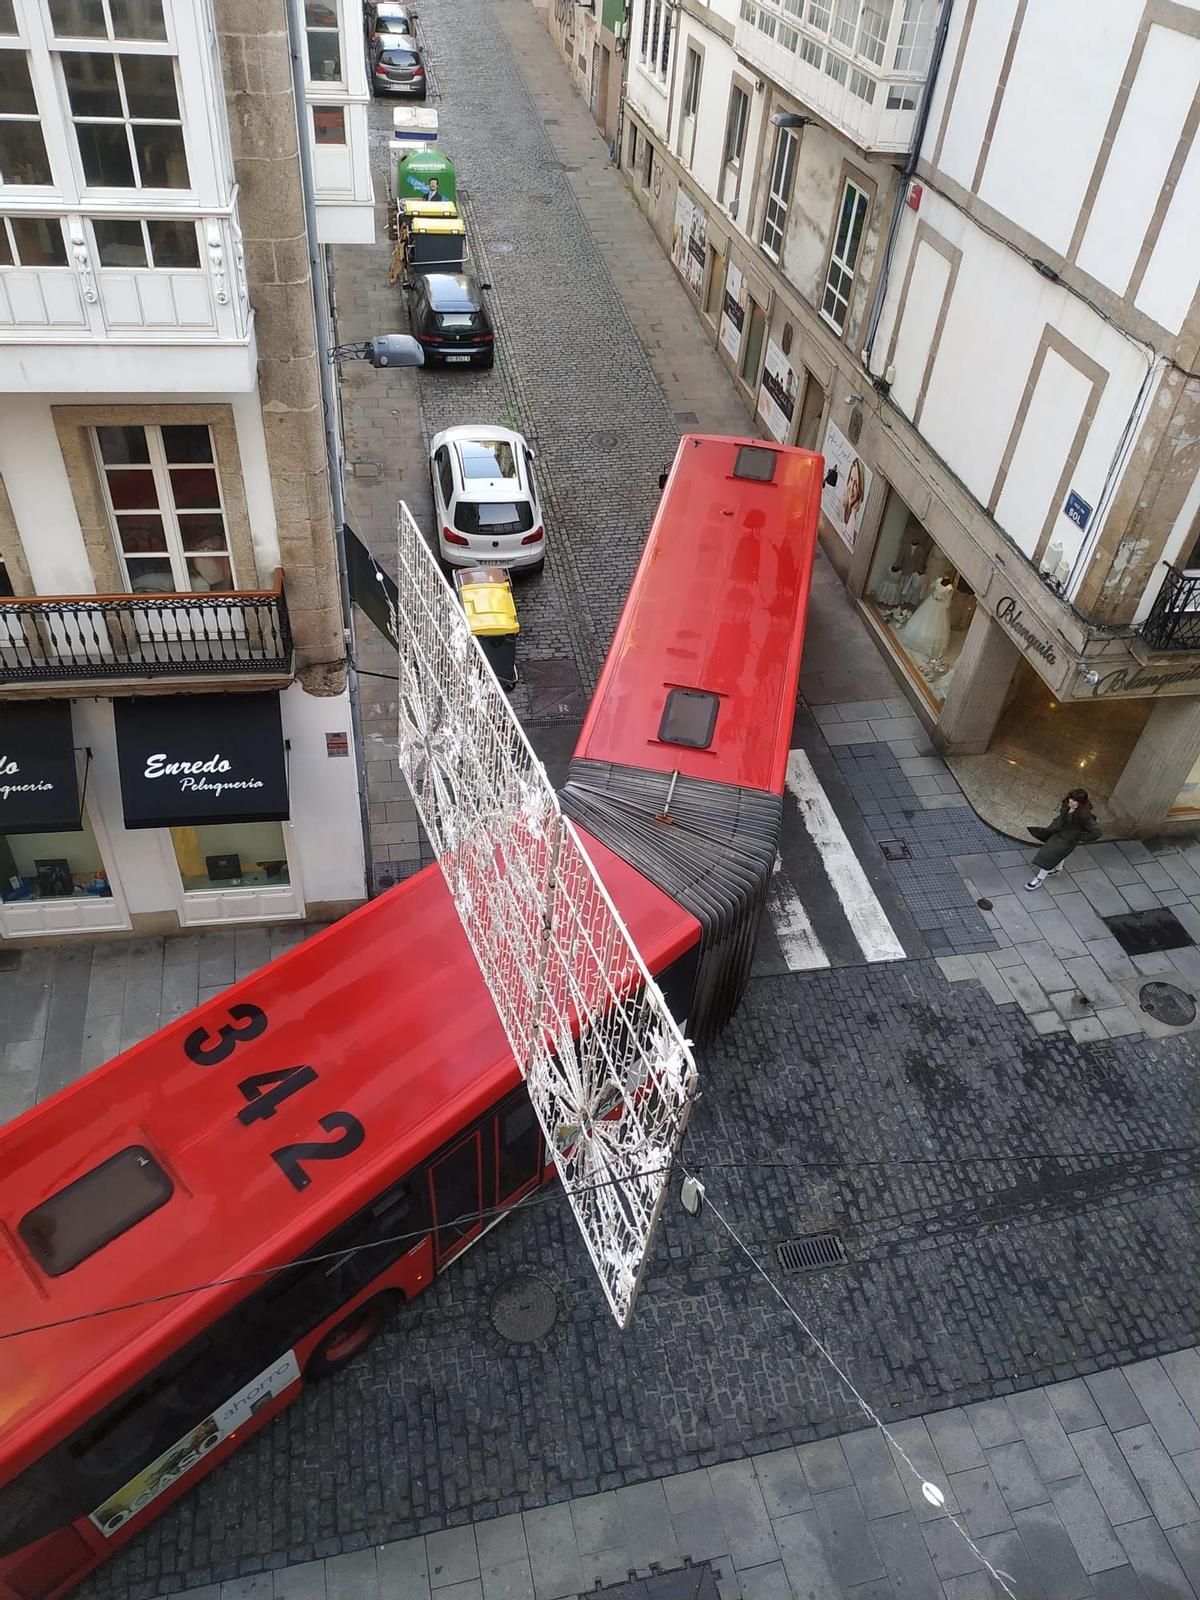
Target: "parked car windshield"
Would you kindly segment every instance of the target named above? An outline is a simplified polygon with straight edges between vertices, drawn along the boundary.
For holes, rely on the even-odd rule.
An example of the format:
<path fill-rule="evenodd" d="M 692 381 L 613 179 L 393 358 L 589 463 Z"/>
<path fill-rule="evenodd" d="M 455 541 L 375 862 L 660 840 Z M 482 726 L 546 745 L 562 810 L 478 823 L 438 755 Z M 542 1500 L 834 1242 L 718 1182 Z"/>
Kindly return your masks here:
<path fill-rule="evenodd" d="M 497 535 L 529 532 L 533 526 L 532 508 L 526 502 L 476 502 L 462 501 L 457 508 L 455 519 L 457 526 L 462 533 Z"/>
<path fill-rule="evenodd" d="M 513 447 L 508 441 L 482 439 L 465 441 L 459 446 L 464 478 L 468 483 L 474 480 L 517 479 L 518 475 Z"/>

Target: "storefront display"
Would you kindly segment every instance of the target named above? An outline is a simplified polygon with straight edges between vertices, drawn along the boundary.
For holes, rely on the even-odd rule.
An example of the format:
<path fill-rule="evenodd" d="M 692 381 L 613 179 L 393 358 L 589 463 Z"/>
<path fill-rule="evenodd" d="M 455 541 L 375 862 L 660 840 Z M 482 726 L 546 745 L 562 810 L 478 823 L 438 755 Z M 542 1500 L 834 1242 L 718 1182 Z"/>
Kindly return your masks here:
<path fill-rule="evenodd" d="M 75 829 L 63 832 L 0 834 L 0 899 L 8 906 L 32 901 L 92 898 L 109 899 L 112 893 L 105 865 L 89 819 L 84 815 Z"/>
<path fill-rule="evenodd" d="M 282 825 L 278 822 L 236 824 L 177 826 L 170 829 L 173 849 L 185 891 L 190 892 L 285 885 L 291 882 Z"/>
<path fill-rule="evenodd" d="M 943 704 L 976 602 L 973 592 L 893 489 L 886 508 L 864 598 L 889 635 L 899 658 L 935 705 Z"/>

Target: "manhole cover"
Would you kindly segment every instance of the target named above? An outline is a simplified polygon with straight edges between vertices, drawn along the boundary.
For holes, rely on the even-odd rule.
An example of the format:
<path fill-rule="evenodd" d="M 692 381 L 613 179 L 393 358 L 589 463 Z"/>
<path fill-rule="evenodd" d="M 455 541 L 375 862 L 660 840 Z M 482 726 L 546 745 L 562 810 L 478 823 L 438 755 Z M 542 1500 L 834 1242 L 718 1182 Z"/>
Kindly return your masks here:
<path fill-rule="evenodd" d="M 981 898 L 976 901 L 976 907 L 984 911 L 991 911 L 993 908 L 993 902 L 989 899 L 985 898 Z"/>
<path fill-rule="evenodd" d="M 617 449 L 619 442 L 619 435 L 615 432 L 601 431 L 594 434 L 594 442 L 599 449 L 611 451 Z"/>
<path fill-rule="evenodd" d="M 531 1275 L 525 1275 L 496 1290 L 492 1297 L 490 1314 L 493 1327 L 502 1336 L 512 1342 L 520 1344 L 536 1343 L 547 1335 L 555 1324 L 558 1306 L 556 1292 L 542 1280 Z"/>
<path fill-rule="evenodd" d="M 881 842 L 880 848 L 885 859 L 889 861 L 898 861 L 912 859 L 911 850 L 906 841 L 900 840 L 886 840 Z"/>
<path fill-rule="evenodd" d="M 806 1272 L 815 1271 L 848 1263 L 848 1259 L 841 1236 L 836 1232 L 823 1232 L 784 1242 L 776 1246 L 777 1258 L 782 1269 L 788 1272 Z"/>
<path fill-rule="evenodd" d="M 1155 980 L 1143 985 L 1139 992 L 1140 1008 L 1154 1020 L 1169 1026 L 1183 1027 L 1191 1024 L 1196 1018 L 1197 1008 L 1195 999 L 1188 993 L 1174 984 Z"/>
<path fill-rule="evenodd" d="M 514 253 L 516 247 L 514 243 L 509 241 L 493 241 L 489 247 L 492 252 L 500 254 L 509 254 Z"/>

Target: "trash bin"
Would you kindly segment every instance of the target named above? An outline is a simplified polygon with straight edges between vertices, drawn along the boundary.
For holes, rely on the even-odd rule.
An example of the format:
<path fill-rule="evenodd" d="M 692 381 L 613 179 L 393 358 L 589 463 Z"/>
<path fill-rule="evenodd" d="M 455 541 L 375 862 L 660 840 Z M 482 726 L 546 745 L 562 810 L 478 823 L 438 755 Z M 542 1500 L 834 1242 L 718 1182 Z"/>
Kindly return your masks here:
<path fill-rule="evenodd" d="M 519 628 L 509 575 L 506 569 L 497 567 L 455 568 L 454 583 L 470 627 L 501 686 L 506 690 L 514 689 L 518 680 L 516 661 L 516 640 Z"/>

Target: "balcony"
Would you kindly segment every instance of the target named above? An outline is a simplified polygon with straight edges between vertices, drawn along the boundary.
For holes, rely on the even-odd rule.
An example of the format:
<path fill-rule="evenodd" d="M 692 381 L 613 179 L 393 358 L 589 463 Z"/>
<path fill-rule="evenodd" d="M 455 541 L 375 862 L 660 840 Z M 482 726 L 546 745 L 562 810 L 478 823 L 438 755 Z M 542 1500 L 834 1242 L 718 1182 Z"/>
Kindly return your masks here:
<path fill-rule="evenodd" d="M 276 570 L 273 590 L 176 594 L 0 598 L 0 687 L 108 681 L 249 678 L 289 680 L 292 672 L 292 639 L 281 570 Z"/>
<path fill-rule="evenodd" d="M 257 382 L 254 326 L 236 205 L 221 213 L 185 214 L 161 208 L 139 218 L 46 209 L 45 204 L 0 217 L 0 392 L 113 393 L 162 393 L 178 391 L 181 353 L 186 352 L 189 389 L 200 391 L 249 392 Z"/>
<path fill-rule="evenodd" d="M 1144 644 L 1154 651 L 1200 651 L 1200 576 L 1183 572 L 1168 563 L 1166 578 L 1145 621 L 1141 625 L 1139 631 Z"/>
<path fill-rule="evenodd" d="M 761 75 L 767 77 L 866 153 L 899 154 L 909 150 L 929 66 L 941 0 L 742 0 L 734 40 L 736 52 Z"/>

